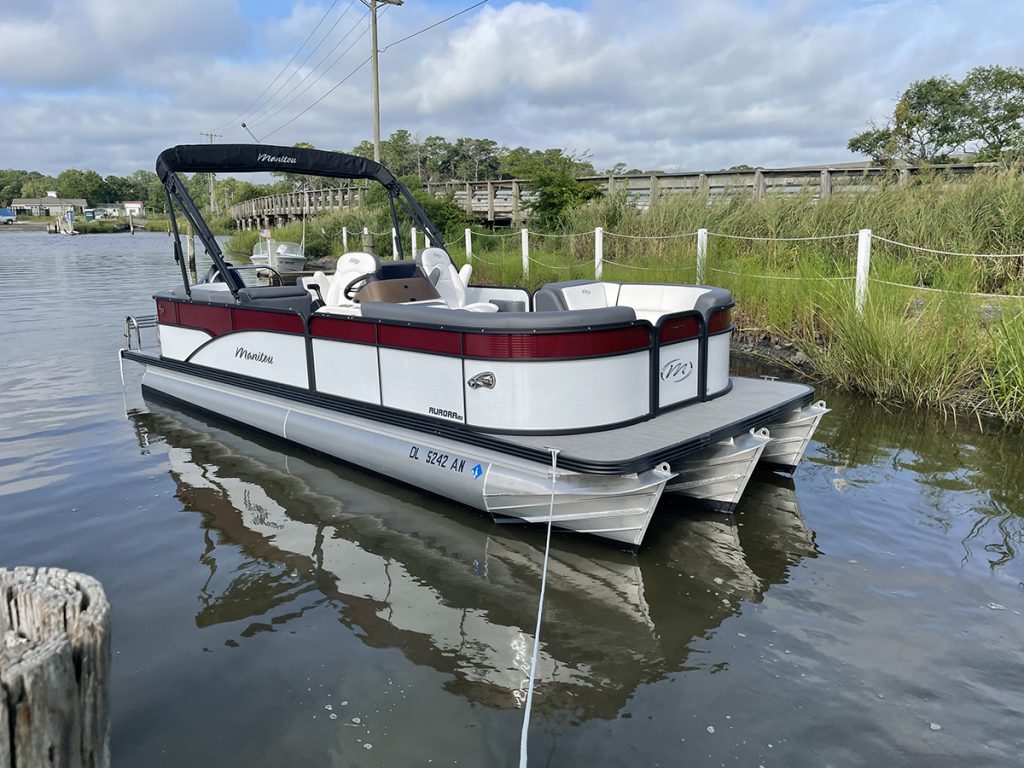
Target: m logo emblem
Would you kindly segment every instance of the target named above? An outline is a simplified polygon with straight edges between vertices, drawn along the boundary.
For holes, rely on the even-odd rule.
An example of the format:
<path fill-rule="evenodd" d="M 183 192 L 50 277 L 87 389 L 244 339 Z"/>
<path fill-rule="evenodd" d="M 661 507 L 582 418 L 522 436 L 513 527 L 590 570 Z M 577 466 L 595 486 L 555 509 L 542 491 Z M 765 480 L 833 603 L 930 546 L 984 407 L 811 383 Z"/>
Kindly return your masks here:
<path fill-rule="evenodd" d="M 681 382 L 689 376 L 693 369 L 693 363 L 689 361 L 682 362 L 676 358 L 665 363 L 662 367 L 660 373 L 660 377 L 662 381 L 673 383 Z"/>

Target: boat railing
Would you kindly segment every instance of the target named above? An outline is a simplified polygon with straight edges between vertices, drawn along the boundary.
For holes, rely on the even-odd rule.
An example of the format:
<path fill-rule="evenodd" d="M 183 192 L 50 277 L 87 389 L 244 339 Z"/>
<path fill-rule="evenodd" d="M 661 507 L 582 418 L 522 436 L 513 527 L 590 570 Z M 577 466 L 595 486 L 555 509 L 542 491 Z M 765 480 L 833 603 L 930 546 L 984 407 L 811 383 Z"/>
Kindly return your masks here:
<path fill-rule="evenodd" d="M 124 349 L 131 350 L 135 349 L 142 350 L 143 346 L 141 331 L 143 329 L 156 329 L 158 325 L 157 314 L 135 316 L 129 315 L 125 317 L 124 324 Z M 157 331 L 154 330 L 154 343 L 155 345 Z M 133 348 L 133 333 L 134 331 L 135 345 Z"/>

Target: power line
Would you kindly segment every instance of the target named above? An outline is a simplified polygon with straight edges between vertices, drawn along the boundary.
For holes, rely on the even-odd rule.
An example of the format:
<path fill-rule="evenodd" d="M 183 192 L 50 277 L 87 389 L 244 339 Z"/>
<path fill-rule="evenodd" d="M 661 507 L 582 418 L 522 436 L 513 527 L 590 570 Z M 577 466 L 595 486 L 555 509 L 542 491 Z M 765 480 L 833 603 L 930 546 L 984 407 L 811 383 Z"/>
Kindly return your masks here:
<path fill-rule="evenodd" d="M 322 101 L 353 76 L 364 66 L 371 60 L 369 56 L 339 82 L 311 104 L 287 121 L 265 135 L 264 138 L 268 138 L 292 123 Z"/>
<path fill-rule="evenodd" d="M 340 0 L 334 0 L 303 42 L 288 61 L 273 79 L 255 99 L 241 112 L 235 117 L 218 127 L 216 130 L 221 130 L 233 124 L 247 114 L 260 100 L 270 89 L 285 72 L 322 24 L 333 9 Z"/>
<path fill-rule="evenodd" d="M 286 122 L 264 135 L 264 139 L 268 138 L 289 125 L 316 106 L 352 77 L 372 59 L 372 53 L 352 70 L 345 77 L 312 103 Z M 474 4 L 443 19 L 389 44 L 379 52 L 383 53 L 389 49 L 462 15 L 488 2 L 488 0 L 481 0 Z"/>
<path fill-rule="evenodd" d="M 310 59 L 323 44 L 338 25 L 348 14 L 356 0 L 351 0 L 341 15 L 327 31 L 317 44 L 297 66 L 293 72 L 281 83 L 268 99 L 266 104 L 260 112 L 252 116 L 248 122 L 258 121 L 270 111 L 280 104 L 274 104 L 275 99 L 300 71 Z M 359 24 L 359 20 L 346 34 L 317 64 L 312 71 L 316 70 L 331 53 L 338 48 Z M 311 73 L 307 73 L 294 87 L 298 87 Z M 287 99 L 287 93 L 282 97 L 282 101 Z"/>
<path fill-rule="evenodd" d="M 348 53 L 366 34 L 365 30 L 354 40 L 307 86 L 294 94 L 290 100 L 282 102 L 272 109 L 266 110 L 248 122 L 260 123 L 268 121 L 279 114 L 292 105 L 310 90 L 340 62 Z M 301 79 L 294 87 L 298 90 L 302 83 L 318 70 L 323 63 L 355 30 L 362 23 L 361 18 L 338 43 L 318 62 L 316 66 Z"/>
<path fill-rule="evenodd" d="M 383 53 L 389 49 L 447 22 L 476 8 L 488 2 L 488 0 L 480 0 L 480 1 L 441 20 L 405 37 L 391 43 L 379 51 Z"/>

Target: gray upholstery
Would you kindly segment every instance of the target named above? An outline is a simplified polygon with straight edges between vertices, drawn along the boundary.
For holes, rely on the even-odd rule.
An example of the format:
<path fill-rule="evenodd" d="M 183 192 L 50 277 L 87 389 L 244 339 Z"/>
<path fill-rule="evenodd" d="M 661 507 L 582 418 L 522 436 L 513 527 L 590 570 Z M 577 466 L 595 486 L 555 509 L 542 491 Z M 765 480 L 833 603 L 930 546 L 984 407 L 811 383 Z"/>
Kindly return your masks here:
<path fill-rule="evenodd" d="M 724 307 L 730 307 L 735 303 L 731 294 L 727 289 L 709 286 L 700 286 L 706 288 L 709 292 L 702 295 L 696 300 L 694 309 L 702 313 L 706 321 L 712 312 Z"/>
<path fill-rule="evenodd" d="M 311 305 L 311 296 L 303 287 L 297 286 L 265 286 L 242 288 L 237 293 L 239 305 L 250 305 L 256 308 L 270 308 L 294 311 L 305 316 L 310 313 Z"/>
<path fill-rule="evenodd" d="M 549 283 L 538 290 L 534 297 L 535 310 L 539 312 L 548 311 L 566 311 L 567 307 L 561 290 L 567 287 L 595 283 L 595 280 L 582 280 L 564 281 Z"/>
<path fill-rule="evenodd" d="M 361 305 L 363 318 L 471 329 L 548 330 L 556 329 L 575 330 L 579 328 L 627 323 L 635 320 L 635 312 L 629 307 L 616 307 L 558 312 L 508 312 L 482 313 L 461 309 L 449 309 L 378 302 L 368 302 Z"/>

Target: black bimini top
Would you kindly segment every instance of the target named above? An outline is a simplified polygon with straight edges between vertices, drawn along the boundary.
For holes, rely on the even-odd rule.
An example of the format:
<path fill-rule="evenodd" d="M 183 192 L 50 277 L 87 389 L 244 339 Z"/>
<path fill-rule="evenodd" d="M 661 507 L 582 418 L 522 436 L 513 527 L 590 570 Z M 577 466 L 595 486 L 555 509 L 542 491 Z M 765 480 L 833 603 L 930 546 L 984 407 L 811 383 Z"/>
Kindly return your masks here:
<path fill-rule="evenodd" d="M 194 173 L 249 172 L 285 172 L 324 177 L 375 180 L 391 190 L 398 182 L 394 175 L 382 165 L 366 158 L 348 154 L 315 149 L 259 144 L 199 144 L 195 145 L 180 145 L 164 150 L 157 158 L 156 171 L 161 181 L 165 182 L 171 173 L 180 172 Z"/>

